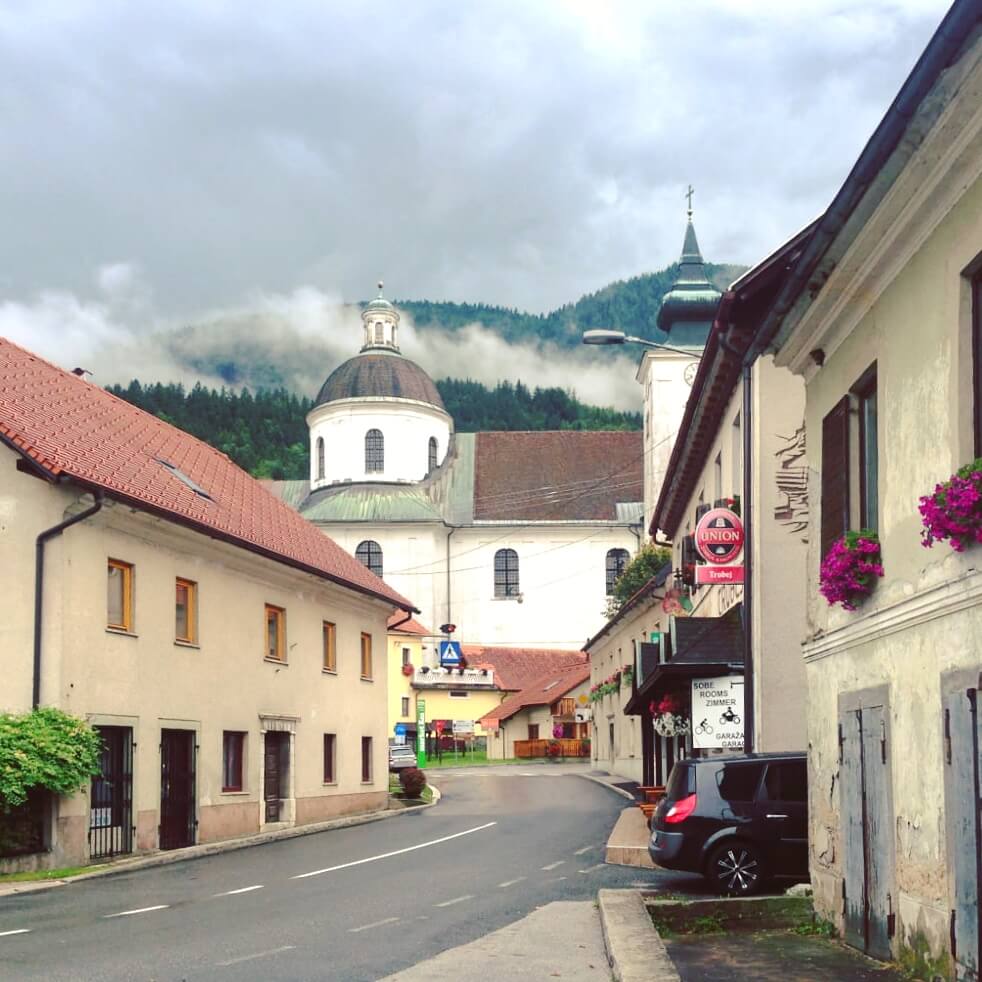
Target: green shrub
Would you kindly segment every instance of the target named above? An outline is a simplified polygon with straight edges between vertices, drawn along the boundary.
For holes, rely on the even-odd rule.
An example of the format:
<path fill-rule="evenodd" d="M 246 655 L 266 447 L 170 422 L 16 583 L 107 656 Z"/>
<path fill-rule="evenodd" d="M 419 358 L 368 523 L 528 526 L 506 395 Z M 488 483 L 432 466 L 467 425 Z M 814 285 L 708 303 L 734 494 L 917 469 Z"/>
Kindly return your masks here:
<path fill-rule="evenodd" d="M 406 768 L 400 772 L 400 780 L 405 796 L 412 798 L 419 798 L 426 786 L 426 777 L 424 772 L 418 768 Z"/>
<path fill-rule="evenodd" d="M 58 795 L 72 795 L 84 786 L 92 776 L 100 772 L 101 738 L 85 721 L 54 708 L 46 707 L 22 715 L 0 714 L 0 806 L 7 810 L 23 804 L 33 789 L 43 789 Z"/>

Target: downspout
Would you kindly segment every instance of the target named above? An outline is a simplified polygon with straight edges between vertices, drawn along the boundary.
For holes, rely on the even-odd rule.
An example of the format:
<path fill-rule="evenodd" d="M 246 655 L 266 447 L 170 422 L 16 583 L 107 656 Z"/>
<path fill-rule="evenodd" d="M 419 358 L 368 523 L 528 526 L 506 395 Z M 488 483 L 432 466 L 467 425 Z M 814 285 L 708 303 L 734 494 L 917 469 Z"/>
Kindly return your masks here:
<path fill-rule="evenodd" d="M 33 708 L 37 709 L 40 705 L 42 646 L 43 600 L 44 548 L 47 540 L 61 534 L 65 529 L 94 515 L 102 509 L 104 501 L 103 492 L 97 488 L 93 493 L 94 497 L 93 505 L 81 512 L 40 533 L 36 538 L 35 569 L 33 677 Z"/>
<path fill-rule="evenodd" d="M 455 531 L 457 531 L 458 526 L 449 526 L 450 530 L 447 535 L 446 540 L 446 617 L 445 623 L 449 624 L 453 623 L 452 616 L 451 593 L 451 559 L 450 540 Z"/>
<path fill-rule="evenodd" d="M 753 506 L 752 483 L 752 361 L 746 360 L 742 368 L 743 394 L 742 421 L 743 425 L 743 484 L 742 515 L 745 532 L 744 555 L 743 623 L 744 685 L 744 748 L 746 753 L 753 753 L 755 744 L 755 696 L 752 628 L 753 624 L 753 527 L 752 510 Z"/>

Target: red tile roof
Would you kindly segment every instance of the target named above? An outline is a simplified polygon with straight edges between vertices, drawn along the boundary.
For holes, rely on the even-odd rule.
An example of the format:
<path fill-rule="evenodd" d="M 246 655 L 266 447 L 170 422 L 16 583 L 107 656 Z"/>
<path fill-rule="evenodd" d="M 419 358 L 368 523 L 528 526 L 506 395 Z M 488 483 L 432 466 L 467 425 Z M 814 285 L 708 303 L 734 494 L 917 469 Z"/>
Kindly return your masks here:
<path fill-rule="evenodd" d="M 68 477 L 87 489 L 101 489 L 107 496 L 153 512 L 207 534 L 386 601 L 408 611 L 416 608 L 348 553 L 268 491 L 221 452 L 182 431 L 0 337 L 0 437 L 48 477 Z M 207 493 L 204 498 L 160 461 L 167 461 Z"/>
<path fill-rule="evenodd" d="M 542 675 L 518 692 L 508 697 L 500 704 L 482 717 L 480 722 L 483 727 L 488 722 L 500 722 L 509 718 L 524 709 L 535 706 L 548 705 L 554 702 L 590 678 L 590 664 L 586 663 L 553 670 Z"/>
<path fill-rule="evenodd" d="M 639 502 L 643 500 L 643 444 L 641 431 L 541 431 L 537 432 L 481 432 L 476 434 L 475 465 L 474 515 L 477 520 L 616 520 L 616 503 Z"/>
<path fill-rule="evenodd" d="M 405 620 L 406 614 L 402 611 L 397 611 L 388 618 L 388 629 L 390 632 L 424 636 L 431 636 L 433 633 L 413 618 Z"/>
<path fill-rule="evenodd" d="M 565 649 L 543 649 L 475 646 L 463 645 L 462 650 L 470 668 L 486 667 L 493 668 L 495 685 L 499 690 L 521 690 L 543 674 L 576 665 L 589 665 L 586 654 Z"/>

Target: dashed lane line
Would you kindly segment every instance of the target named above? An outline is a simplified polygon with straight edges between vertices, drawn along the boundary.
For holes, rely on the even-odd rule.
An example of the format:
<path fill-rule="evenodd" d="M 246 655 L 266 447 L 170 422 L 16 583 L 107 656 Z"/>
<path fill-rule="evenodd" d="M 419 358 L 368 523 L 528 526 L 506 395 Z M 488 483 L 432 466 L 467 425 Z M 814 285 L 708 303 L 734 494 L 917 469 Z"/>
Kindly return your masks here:
<path fill-rule="evenodd" d="M 293 876 L 291 879 L 303 879 L 352 867 L 396 856 L 445 842 L 489 828 L 496 825 L 496 820 L 486 824 L 433 840 L 390 852 L 338 865 Z"/>
<path fill-rule="evenodd" d="M 264 889 L 263 885 L 253 885 L 237 889 L 227 891 L 213 895 L 215 897 L 221 897 L 239 895 L 257 890 Z"/>
<path fill-rule="evenodd" d="M 249 955 L 242 956 L 229 960 L 215 963 L 219 967 L 227 967 L 285 952 L 297 948 L 293 945 L 287 945 L 277 948 Z"/>
<path fill-rule="evenodd" d="M 349 929 L 349 933 L 357 933 L 377 927 L 398 922 L 401 919 L 398 917 L 392 917 L 381 920 L 372 923 Z"/>
<path fill-rule="evenodd" d="M 497 884 L 499 888 L 506 888 L 514 885 L 527 879 L 525 876 L 523 876 Z"/>
<path fill-rule="evenodd" d="M 31 929 L 16 929 L 0 932 L 0 937 L 3 937 L 31 933 Z"/>
<path fill-rule="evenodd" d="M 550 871 L 557 868 L 565 863 L 564 859 L 542 867 L 541 868 L 542 871 Z"/>
<path fill-rule="evenodd" d="M 170 905 L 164 904 L 160 905 L 156 905 L 138 909 L 129 910 L 108 915 L 104 915 L 104 919 L 135 915 L 169 908 Z"/>
<path fill-rule="evenodd" d="M 605 863 L 599 863 L 584 869 L 577 870 L 580 874 L 588 874 L 593 872 L 597 870 L 605 868 Z"/>
<path fill-rule="evenodd" d="M 464 895 L 438 904 L 434 904 L 434 907 L 441 908 L 448 907 L 452 905 L 472 899 L 474 899 L 474 895 Z"/>
<path fill-rule="evenodd" d="M 574 852 L 573 856 L 579 856 L 584 854 L 592 850 L 595 847 L 591 845 L 582 848 Z"/>

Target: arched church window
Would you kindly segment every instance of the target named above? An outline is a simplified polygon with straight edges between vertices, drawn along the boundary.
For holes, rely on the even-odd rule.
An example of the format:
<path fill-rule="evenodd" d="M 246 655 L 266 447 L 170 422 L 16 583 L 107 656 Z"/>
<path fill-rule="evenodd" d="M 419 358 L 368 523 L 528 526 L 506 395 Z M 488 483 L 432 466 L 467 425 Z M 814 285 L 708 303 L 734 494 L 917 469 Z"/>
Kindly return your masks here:
<path fill-rule="evenodd" d="M 384 469 L 384 438 L 381 430 L 372 428 L 366 433 L 365 442 L 365 469 L 367 473 L 381 473 Z"/>
<path fill-rule="evenodd" d="M 519 565 L 517 552 L 511 548 L 498 550 L 495 554 L 494 561 L 494 597 L 499 598 L 517 597 L 519 593 Z"/>
<path fill-rule="evenodd" d="M 358 545 L 355 552 L 355 557 L 372 572 L 382 578 L 383 572 L 383 556 L 380 544 L 373 540 L 365 540 Z"/>
<path fill-rule="evenodd" d="M 325 446 L 323 437 L 318 437 L 316 441 L 316 474 L 318 480 L 323 480 L 325 476 Z"/>
<path fill-rule="evenodd" d="M 437 461 L 438 445 L 435 437 L 430 437 L 428 444 L 428 466 L 427 473 L 429 473 L 436 469 L 437 465 Z"/>
<path fill-rule="evenodd" d="M 606 593 L 608 596 L 613 594 L 616 581 L 621 576 L 629 561 L 629 554 L 626 549 L 616 548 L 608 551 L 606 555 Z"/>
<path fill-rule="evenodd" d="M 376 321 L 374 327 L 374 341 L 379 344 L 384 342 L 384 329 L 381 321 Z"/>

